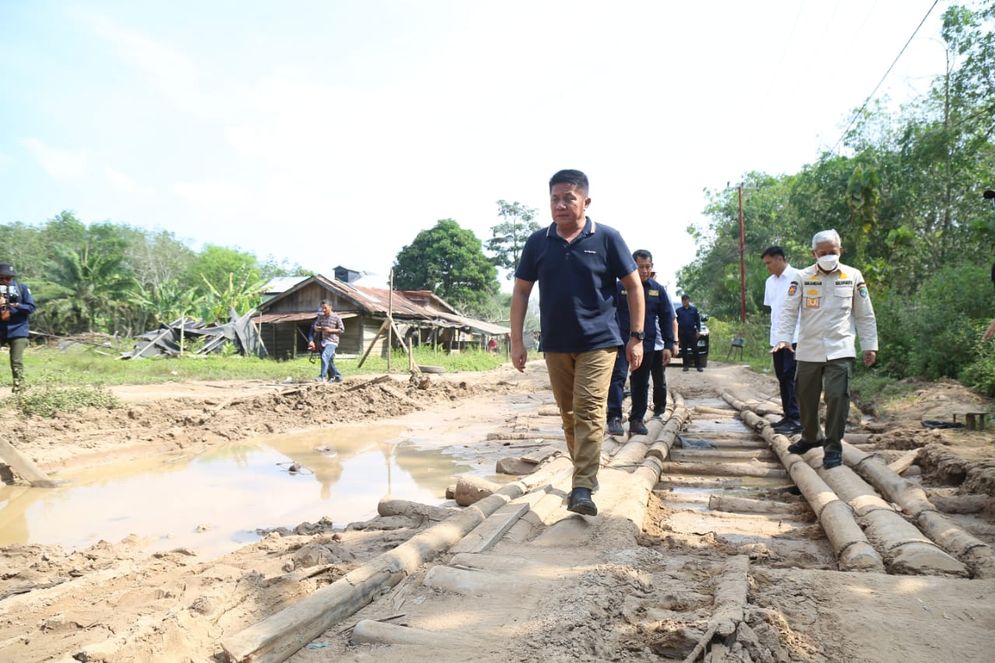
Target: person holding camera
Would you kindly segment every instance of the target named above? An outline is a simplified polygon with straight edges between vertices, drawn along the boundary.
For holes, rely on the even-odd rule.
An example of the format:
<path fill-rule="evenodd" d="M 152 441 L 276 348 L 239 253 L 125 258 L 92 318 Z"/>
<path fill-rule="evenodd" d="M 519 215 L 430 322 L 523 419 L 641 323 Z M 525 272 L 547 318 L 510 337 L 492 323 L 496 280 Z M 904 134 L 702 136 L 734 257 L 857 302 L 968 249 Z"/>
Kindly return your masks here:
<path fill-rule="evenodd" d="M 329 303 L 322 301 L 318 315 L 311 326 L 308 341 L 308 349 L 312 351 L 320 351 L 321 365 L 318 381 L 342 382 L 342 376 L 334 363 L 335 352 L 341 335 L 345 330 L 341 317 L 334 313 Z"/>
<path fill-rule="evenodd" d="M 28 343 L 29 328 L 28 319 L 37 307 L 27 286 L 13 279 L 16 275 L 13 266 L 7 263 L 0 263 L 0 346 L 7 345 L 9 349 L 12 378 L 12 392 L 17 393 L 23 389 L 24 373 L 23 356 Z"/>

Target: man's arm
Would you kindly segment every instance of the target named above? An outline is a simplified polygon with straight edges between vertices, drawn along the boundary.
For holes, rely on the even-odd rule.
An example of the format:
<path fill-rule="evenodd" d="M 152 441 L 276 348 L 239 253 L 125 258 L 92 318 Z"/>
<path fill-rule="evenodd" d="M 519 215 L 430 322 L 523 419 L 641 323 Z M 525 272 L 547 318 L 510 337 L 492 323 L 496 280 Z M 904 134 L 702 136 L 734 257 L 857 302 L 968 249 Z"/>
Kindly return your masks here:
<path fill-rule="evenodd" d="M 787 294 L 782 305 L 779 325 L 775 337 L 777 341 L 776 345 L 772 348 L 771 354 L 787 348 L 792 354 L 795 350 L 792 346 L 795 329 L 798 323 L 800 307 L 802 298 L 802 277 L 800 272 L 795 272 L 791 278 Z"/>
<path fill-rule="evenodd" d="M 529 299 L 534 282 L 516 278 L 514 283 L 511 301 L 510 319 L 511 331 L 511 358 L 513 366 L 523 373 L 527 358 L 527 351 L 524 344 L 524 322 Z"/>
<path fill-rule="evenodd" d="M 642 284 L 637 271 L 633 271 L 620 279 L 627 292 L 627 296 L 629 311 L 630 331 L 644 331 L 645 311 L 645 305 Z M 639 368 L 643 357 L 643 342 L 634 338 L 628 338 L 626 346 L 626 354 L 630 367 L 630 371 L 634 371 Z M 623 339 L 624 344 L 627 339 Z"/>
<path fill-rule="evenodd" d="M 665 289 L 660 288 L 661 296 L 659 304 L 658 317 L 659 326 L 664 344 L 663 353 L 664 351 L 663 359 L 665 363 L 669 362 L 676 336 L 676 322 L 672 304 Z M 667 330 L 672 330 L 673 334 L 668 334 Z"/>
<path fill-rule="evenodd" d="M 854 293 L 852 309 L 855 320 L 855 324 L 860 340 L 860 346 L 863 352 L 863 363 L 869 367 L 875 364 L 878 345 L 876 318 L 867 287 L 861 276 L 858 280 Z"/>

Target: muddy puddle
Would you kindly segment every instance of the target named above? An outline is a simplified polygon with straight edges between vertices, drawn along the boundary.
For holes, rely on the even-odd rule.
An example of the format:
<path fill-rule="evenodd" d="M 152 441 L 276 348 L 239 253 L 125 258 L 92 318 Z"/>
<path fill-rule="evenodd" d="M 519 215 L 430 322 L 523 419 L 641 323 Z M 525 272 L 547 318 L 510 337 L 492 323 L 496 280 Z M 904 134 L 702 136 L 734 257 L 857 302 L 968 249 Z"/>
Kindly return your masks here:
<path fill-rule="evenodd" d="M 257 528 L 289 527 L 327 517 L 338 527 L 376 515 L 377 501 L 386 494 L 427 503 L 439 503 L 452 476 L 471 469 L 441 451 L 420 449 L 405 438 L 406 427 L 363 424 L 275 436 L 267 436 L 219 447 L 193 458 L 151 458 L 54 477 L 67 483 L 54 489 L 0 486 L 0 545 L 15 543 L 57 544 L 74 550 L 104 540 L 115 542 L 133 533 L 152 550 L 188 548 L 206 556 L 219 555 L 260 538 Z"/>

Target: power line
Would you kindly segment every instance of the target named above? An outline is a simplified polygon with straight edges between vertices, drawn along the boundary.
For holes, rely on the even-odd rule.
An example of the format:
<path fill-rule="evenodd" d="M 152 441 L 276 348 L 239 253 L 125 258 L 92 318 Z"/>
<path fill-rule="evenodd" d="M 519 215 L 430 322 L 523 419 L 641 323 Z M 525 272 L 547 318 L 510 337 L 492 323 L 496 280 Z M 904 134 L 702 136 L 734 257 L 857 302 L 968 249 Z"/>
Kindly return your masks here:
<path fill-rule="evenodd" d="M 875 87 L 865 100 L 860 108 L 852 116 L 850 121 L 831 151 L 835 152 L 856 120 L 865 109 L 878 90 L 906 50 L 933 10 L 939 2 L 939 0 L 935 0 L 907 41 Z"/>

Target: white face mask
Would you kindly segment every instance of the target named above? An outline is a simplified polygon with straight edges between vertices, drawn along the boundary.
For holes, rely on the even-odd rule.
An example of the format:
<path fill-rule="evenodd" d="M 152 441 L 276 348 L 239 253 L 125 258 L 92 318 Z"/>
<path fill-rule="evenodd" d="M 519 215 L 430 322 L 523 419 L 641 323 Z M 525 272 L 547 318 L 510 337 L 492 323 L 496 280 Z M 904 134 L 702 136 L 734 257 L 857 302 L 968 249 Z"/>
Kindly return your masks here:
<path fill-rule="evenodd" d="M 835 271 L 839 264 L 839 256 L 834 254 L 830 254 L 828 255 L 824 255 L 818 258 L 817 261 L 818 266 L 824 271 L 828 273 Z"/>

